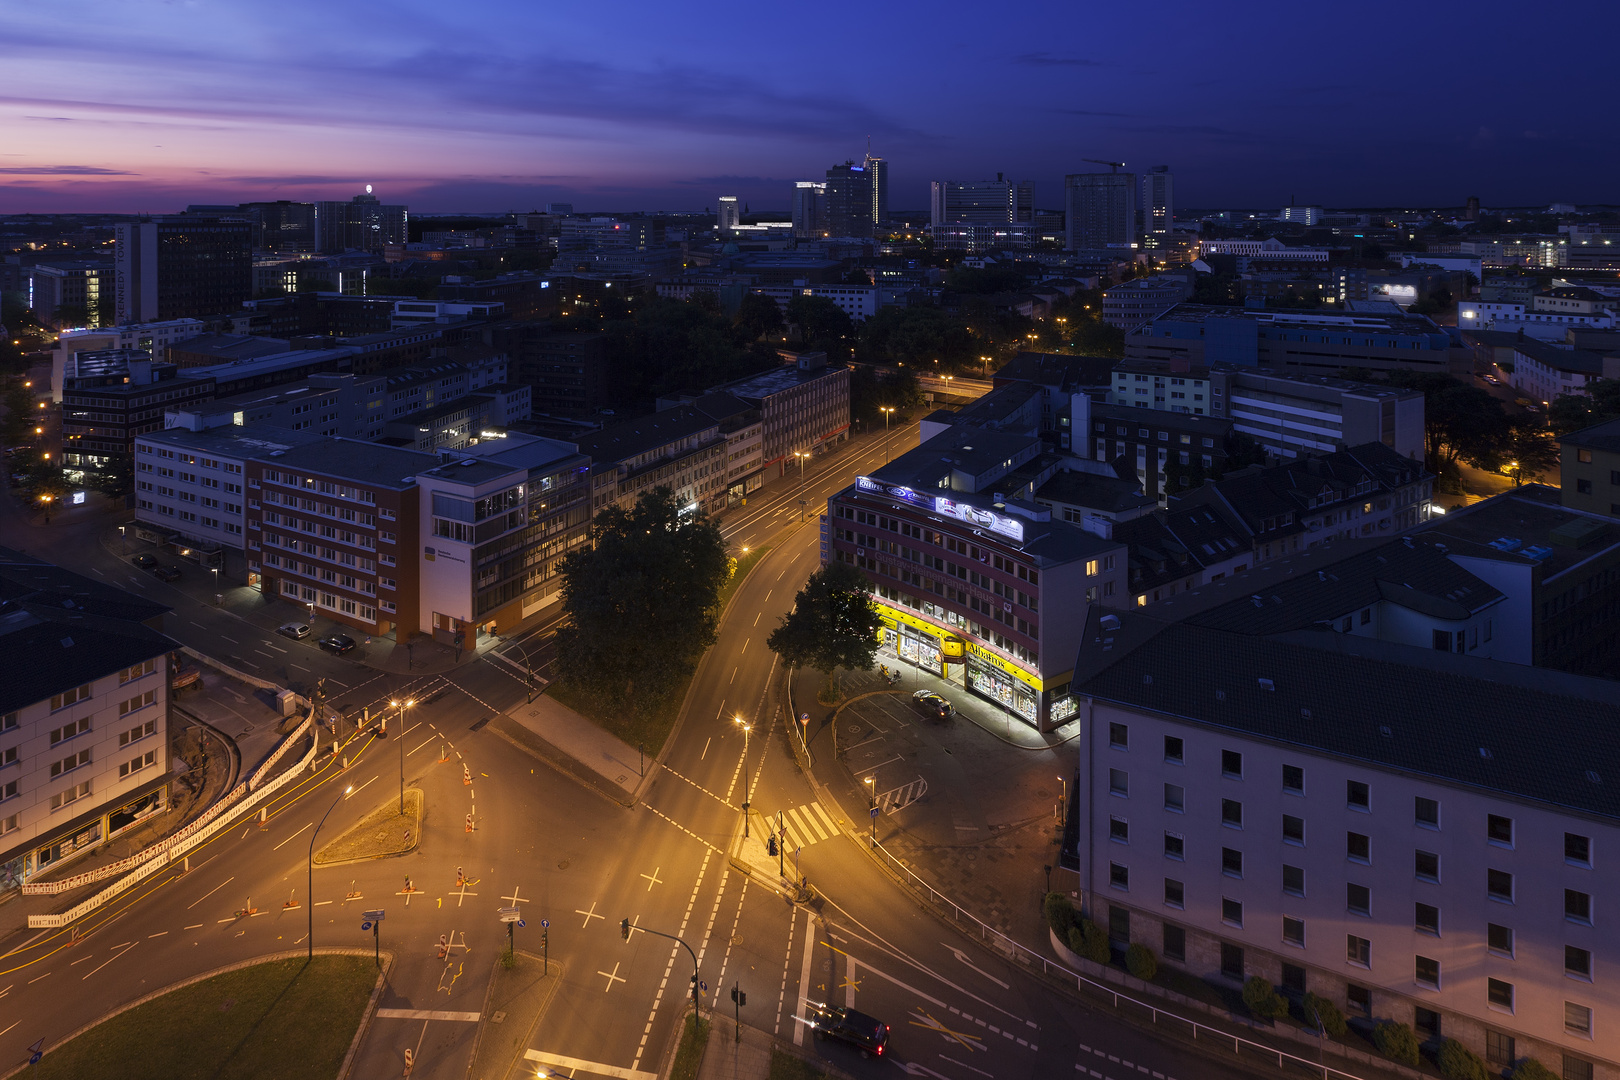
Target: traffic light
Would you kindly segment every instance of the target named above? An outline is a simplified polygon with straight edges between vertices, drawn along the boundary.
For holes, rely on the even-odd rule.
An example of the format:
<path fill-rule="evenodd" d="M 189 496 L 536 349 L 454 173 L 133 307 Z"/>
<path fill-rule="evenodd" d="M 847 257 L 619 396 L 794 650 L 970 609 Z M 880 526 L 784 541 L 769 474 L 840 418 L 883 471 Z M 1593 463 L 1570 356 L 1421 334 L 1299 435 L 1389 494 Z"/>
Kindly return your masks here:
<path fill-rule="evenodd" d="M 541 933 L 541 943 L 543 948 L 548 947 L 548 930 L 543 929 Z"/>
<path fill-rule="evenodd" d="M 746 992 L 741 991 L 738 987 L 734 986 L 731 991 L 731 1000 L 739 1006 L 746 1006 Z"/>
<path fill-rule="evenodd" d="M 630 931 L 630 920 L 626 918 L 621 921 L 621 936 L 625 941 L 629 941 Z"/>
<path fill-rule="evenodd" d="M 767 851 L 768 855 L 773 856 L 777 855 L 778 848 L 776 838 L 770 835 L 767 839 Z"/>

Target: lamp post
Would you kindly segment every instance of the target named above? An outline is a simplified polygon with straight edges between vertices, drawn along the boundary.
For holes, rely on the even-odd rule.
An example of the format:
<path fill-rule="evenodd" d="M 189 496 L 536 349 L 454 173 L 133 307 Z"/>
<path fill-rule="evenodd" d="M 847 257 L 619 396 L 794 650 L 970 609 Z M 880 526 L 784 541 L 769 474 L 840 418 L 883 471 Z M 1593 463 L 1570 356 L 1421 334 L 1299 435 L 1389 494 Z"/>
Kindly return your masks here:
<path fill-rule="evenodd" d="M 743 774 L 744 788 L 742 806 L 745 830 L 745 840 L 749 835 L 749 822 L 748 818 L 750 802 L 749 797 L 749 778 L 747 764 L 749 735 L 751 728 L 740 715 L 735 718 L 735 723 L 742 728 L 745 738 L 745 743 L 743 755 Z"/>
<path fill-rule="evenodd" d="M 413 698 L 405 701 L 393 700 L 389 703 L 400 712 L 400 721 L 399 744 L 400 748 L 399 765 L 400 813 L 402 817 L 406 811 L 403 796 L 403 745 L 406 721 L 405 711 L 416 704 Z"/>
<path fill-rule="evenodd" d="M 875 848 L 875 821 L 876 817 L 875 810 L 875 776 L 867 776 L 864 780 L 869 795 L 869 841 L 871 846 Z"/>
<path fill-rule="evenodd" d="M 353 788 L 351 784 L 336 798 L 326 812 L 312 834 L 307 860 L 307 875 L 306 906 L 308 918 L 307 935 L 307 957 L 312 960 L 313 952 L 313 902 L 312 895 L 313 869 L 313 852 L 316 838 L 326 819 L 335 807 L 337 802 L 353 792 Z"/>
<path fill-rule="evenodd" d="M 890 420 L 895 410 L 894 407 L 882 406 L 879 411 L 884 414 L 885 426 L 885 433 L 883 446 L 885 463 L 890 460 L 888 445 Z"/>
<path fill-rule="evenodd" d="M 805 520 L 807 512 L 807 504 L 805 496 L 805 465 L 811 454 L 807 452 L 794 451 L 794 456 L 799 459 L 801 467 L 801 496 L 799 501 L 801 506 L 801 522 Z"/>

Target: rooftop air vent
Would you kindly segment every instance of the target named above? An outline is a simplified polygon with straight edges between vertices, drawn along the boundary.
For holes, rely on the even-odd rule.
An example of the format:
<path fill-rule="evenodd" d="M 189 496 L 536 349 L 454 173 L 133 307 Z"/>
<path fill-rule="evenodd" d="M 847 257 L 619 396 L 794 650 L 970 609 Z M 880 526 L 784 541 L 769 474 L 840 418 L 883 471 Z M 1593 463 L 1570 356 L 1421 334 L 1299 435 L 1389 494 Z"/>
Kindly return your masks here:
<path fill-rule="evenodd" d="M 1274 681 L 1269 678 L 1259 678 L 1258 681 L 1260 688 L 1269 691 L 1275 691 L 1275 686 Z"/>
<path fill-rule="evenodd" d="M 1484 759 L 1489 760 L 1493 758 L 1493 753 L 1487 748 L 1481 746 L 1478 750 L 1480 756 Z"/>
<path fill-rule="evenodd" d="M 1219 701 L 1226 701 L 1226 692 L 1222 689 L 1218 689 L 1216 692 L 1216 699 Z"/>
<path fill-rule="evenodd" d="M 406 476 L 401 479 L 401 483 L 409 484 L 415 482 L 416 478 L 415 476 Z"/>
<path fill-rule="evenodd" d="M 283 456 L 284 452 L 283 450 L 271 450 L 267 456 L 276 457 Z"/>
<path fill-rule="evenodd" d="M 1300 713 L 1302 719 L 1308 720 L 1312 719 L 1312 711 L 1308 708 L 1301 708 Z"/>
<path fill-rule="evenodd" d="M 1586 770 L 1585 773 L 1586 779 L 1593 784 L 1601 784 L 1602 782 L 1601 776 L 1595 770 Z"/>
<path fill-rule="evenodd" d="M 1100 621 L 1101 628 L 1106 631 L 1117 631 L 1120 626 L 1120 621 L 1117 615 L 1103 615 Z"/>
<path fill-rule="evenodd" d="M 63 648 L 71 648 L 74 644 L 72 637 L 65 637 L 60 639 L 60 643 Z"/>
<path fill-rule="evenodd" d="M 460 465 L 465 466 L 471 466 L 477 463 L 475 459 L 464 459 L 459 462 Z"/>
<path fill-rule="evenodd" d="M 1392 730 L 1388 725 L 1381 725 L 1379 729 L 1381 735 L 1387 738 L 1392 738 L 1393 735 Z"/>

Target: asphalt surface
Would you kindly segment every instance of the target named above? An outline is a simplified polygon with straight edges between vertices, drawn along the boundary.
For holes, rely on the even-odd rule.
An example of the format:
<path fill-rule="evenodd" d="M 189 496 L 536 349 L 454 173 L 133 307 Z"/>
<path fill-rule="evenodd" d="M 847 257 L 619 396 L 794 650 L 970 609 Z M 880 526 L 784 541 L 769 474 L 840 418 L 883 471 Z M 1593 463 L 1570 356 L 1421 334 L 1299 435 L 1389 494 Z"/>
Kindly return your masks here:
<path fill-rule="evenodd" d="M 36 1038 L 50 1043 L 132 998 L 194 974 L 279 949 L 315 946 L 371 946 L 360 912 L 384 908 L 379 942 L 397 958 L 352 1076 L 400 1075 L 408 1048 L 417 1059 L 412 1077 L 463 1078 L 490 976 L 506 935 L 496 909 L 519 906 L 518 947 L 538 952 L 542 920 L 549 922 L 549 952 L 567 971 L 530 1044 L 532 1058 L 556 1074 L 650 1080 L 676 1033 L 690 989 L 692 956 L 661 933 L 683 938 L 697 956 L 703 1008 L 730 1011 L 733 985 L 749 994 L 742 1022 L 808 1047 L 855 1076 L 921 1075 L 963 1080 L 1082 1075 L 1192 1078 L 1255 1075 L 1255 1066 L 1227 1068 L 1055 994 L 1046 982 L 925 914 L 843 833 L 825 835 L 799 853 L 799 868 L 825 899 L 800 906 L 727 863 L 745 797 L 761 812 L 808 808 L 815 798 L 786 745 L 787 721 L 771 692 L 777 666 L 763 641 L 817 562 L 818 516 L 827 496 L 916 441 L 915 426 L 848 444 L 798 478 L 779 480 L 722 524 L 732 548 L 772 546 L 735 595 L 717 641 L 695 676 L 685 720 L 637 805 L 627 809 L 498 738 L 484 723 L 525 700 L 525 666 L 549 678 L 555 612 L 443 674 L 392 675 L 320 651 L 132 570 L 87 527 L 36 529 L 13 513 L 0 517 L 0 540 L 176 605 L 169 632 L 193 647 L 254 663 L 265 678 L 327 679 L 334 704 L 376 711 L 403 694 L 420 703 L 382 739 L 363 732 L 271 800 L 266 825 L 238 824 L 192 853 L 189 873 L 162 872 L 66 930 L 34 932 L 0 944 L 0 1068 L 23 1061 Z M 321 839 L 331 837 L 395 797 L 401 783 L 424 790 L 426 810 L 419 845 L 410 855 L 315 870 L 313 897 L 306 892 L 306 856 L 322 815 Z M 891 1024 L 889 1053 L 866 1061 L 854 1047 L 814 1040 L 800 1021 L 804 999 L 852 1005 Z"/>

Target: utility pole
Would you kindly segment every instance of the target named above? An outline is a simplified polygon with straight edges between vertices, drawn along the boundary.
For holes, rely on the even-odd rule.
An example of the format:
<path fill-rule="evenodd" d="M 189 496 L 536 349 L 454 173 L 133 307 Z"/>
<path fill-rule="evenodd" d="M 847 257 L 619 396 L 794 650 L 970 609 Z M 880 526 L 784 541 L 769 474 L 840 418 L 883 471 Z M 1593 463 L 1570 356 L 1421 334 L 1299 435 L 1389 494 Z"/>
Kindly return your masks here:
<path fill-rule="evenodd" d="M 413 698 L 405 701 L 393 700 L 389 703 L 400 712 L 400 728 L 399 785 L 399 811 L 402 818 L 405 813 L 405 804 L 403 794 L 403 760 L 404 754 L 403 745 L 406 721 L 405 711 L 416 704 Z"/>
<path fill-rule="evenodd" d="M 701 1019 L 700 985 L 697 958 L 691 946 L 680 937 L 636 925 L 634 929 L 677 942 L 687 950 L 693 961 L 694 969 L 691 979 L 691 989 L 695 1012 Z M 632 928 L 630 918 L 624 918 L 621 923 L 621 934 L 624 940 L 628 942 Z"/>
<path fill-rule="evenodd" d="M 875 776 L 867 776 L 864 781 L 867 788 L 869 799 L 869 841 L 871 846 L 875 848 L 875 826 L 876 814 L 875 791 Z"/>
<path fill-rule="evenodd" d="M 740 715 L 735 718 L 735 723 L 742 728 L 745 738 L 745 744 L 742 761 L 744 789 L 743 794 L 742 809 L 744 820 L 744 834 L 746 840 L 749 836 L 749 810 L 750 806 L 749 793 L 749 777 L 747 763 L 749 734 L 752 728 Z"/>
<path fill-rule="evenodd" d="M 880 412 L 884 413 L 885 427 L 885 431 L 883 447 L 885 465 L 891 460 L 889 450 L 889 430 L 890 420 L 895 410 L 894 407 L 886 406 L 880 406 Z"/>

